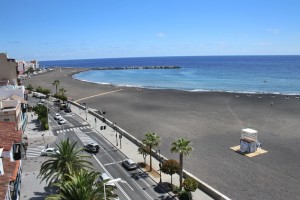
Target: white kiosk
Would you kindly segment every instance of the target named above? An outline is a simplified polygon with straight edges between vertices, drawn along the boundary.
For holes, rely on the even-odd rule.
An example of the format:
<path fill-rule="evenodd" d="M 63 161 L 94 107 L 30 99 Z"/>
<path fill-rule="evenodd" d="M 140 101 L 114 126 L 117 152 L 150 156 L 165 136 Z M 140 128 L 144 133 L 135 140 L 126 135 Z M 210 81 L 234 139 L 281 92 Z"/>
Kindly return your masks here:
<path fill-rule="evenodd" d="M 240 143 L 240 152 L 243 153 L 252 153 L 256 151 L 257 149 L 258 140 L 257 139 L 257 131 L 253 129 L 247 128 L 243 129 L 242 128 Z"/>

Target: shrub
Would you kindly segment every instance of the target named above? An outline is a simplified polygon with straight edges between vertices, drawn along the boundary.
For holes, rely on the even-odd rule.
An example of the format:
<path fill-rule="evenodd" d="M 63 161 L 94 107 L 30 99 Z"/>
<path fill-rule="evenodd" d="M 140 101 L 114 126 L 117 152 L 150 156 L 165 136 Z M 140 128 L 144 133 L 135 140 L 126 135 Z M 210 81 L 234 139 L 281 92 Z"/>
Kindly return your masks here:
<path fill-rule="evenodd" d="M 189 194 L 190 196 L 189 192 L 188 192 L 184 190 L 182 190 L 179 194 L 179 199 L 182 200 L 189 200 L 190 199 Z"/>
<path fill-rule="evenodd" d="M 49 130 L 49 126 L 48 123 L 45 123 L 44 126 L 44 130 Z"/>
<path fill-rule="evenodd" d="M 194 192 L 198 187 L 198 182 L 194 179 L 190 177 L 189 177 L 185 179 L 183 183 L 184 190 L 188 192 Z"/>

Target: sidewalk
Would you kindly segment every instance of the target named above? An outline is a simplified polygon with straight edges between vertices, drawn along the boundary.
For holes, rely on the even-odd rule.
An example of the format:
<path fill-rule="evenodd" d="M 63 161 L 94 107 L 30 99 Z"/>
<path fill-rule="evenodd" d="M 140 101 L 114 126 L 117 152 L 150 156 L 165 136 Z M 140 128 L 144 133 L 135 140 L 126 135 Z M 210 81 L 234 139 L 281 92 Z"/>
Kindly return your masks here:
<path fill-rule="evenodd" d="M 29 147 L 31 146 L 35 147 L 37 145 L 42 145 L 47 146 L 47 144 L 50 145 L 56 138 L 53 134 L 50 126 L 50 130 L 41 131 L 40 126 L 38 123 L 38 116 L 33 114 L 35 113 L 33 112 L 28 112 L 28 119 L 26 128 L 24 132 L 27 135 L 28 139 Z"/>
<path fill-rule="evenodd" d="M 112 128 L 108 126 L 99 119 L 96 119 L 96 123 L 95 121 L 95 117 L 88 113 L 87 114 L 87 121 L 96 131 L 104 136 L 108 141 L 116 146 L 118 143 L 117 148 L 124 154 L 131 159 L 137 163 L 141 162 L 145 162 L 141 154 L 138 154 L 138 147 L 126 138 L 122 136 L 121 143 L 121 149 L 120 146 L 120 142 L 119 135 L 118 133 L 117 140 L 116 142 L 116 131 L 112 129 Z M 151 177 L 156 183 L 159 183 L 160 179 L 159 172 L 159 163 L 156 159 L 152 158 L 152 165 L 153 169 L 158 173 L 148 173 Z M 197 189 L 193 194 L 193 199 L 196 200 L 209 200 L 213 199 L 201 190 Z M 70 104 L 73 113 L 78 115 L 79 116 L 84 119 L 86 119 L 86 115 L 85 111 L 80 109 L 74 105 Z M 171 176 L 163 173 L 161 173 L 162 177 L 161 175 L 162 182 L 171 182 Z M 179 176 L 175 173 L 172 178 L 173 184 L 179 186 Z M 101 126 L 106 126 L 106 130 L 100 130 Z M 148 155 L 147 158 L 147 164 L 149 164 L 150 157 Z M 91 109 L 89 110 L 93 110 L 95 109 Z"/>
<path fill-rule="evenodd" d="M 26 157 L 22 161 L 22 179 L 21 188 L 20 199 L 25 200 L 30 200 L 34 199 L 39 200 L 45 199 L 46 196 L 52 193 L 51 187 L 47 187 L 46 181 L 41 182 L 40 183 L 41 179 L 36 177 L 38 176 L 41 164 L 48 158 L 45 157 L 38 156 L 36 157 Z M 37 115 L 34 115 L 33 112 L 28 112 L 28 120 L 26 128 L 24 132 L 28 138 L 28 144 L 29 144 L 28 148 L 34 148 L 40 146 L 51 146 L 53 142 L 54 142 L 56 138 L 51 131 L 44 131 L 40 130 L 40 126 L 37 120 Z"/>

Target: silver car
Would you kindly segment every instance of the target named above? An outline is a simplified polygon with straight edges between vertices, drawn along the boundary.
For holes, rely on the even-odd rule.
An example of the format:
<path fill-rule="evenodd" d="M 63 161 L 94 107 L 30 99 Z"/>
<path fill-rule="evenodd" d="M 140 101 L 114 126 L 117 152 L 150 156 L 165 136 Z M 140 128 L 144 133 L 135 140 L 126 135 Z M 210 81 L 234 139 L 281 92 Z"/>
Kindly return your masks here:
<path fill-rule="evenodd" d="M 56 155 L 60 153 L 57 149 L 53 148 L 45 148 L 47 149 L 43 149 L 41 152 L 41 156 L 52 156 Z"/>
<path fill-rule="evenodd" d="M 133 161 L 129 159 L 126 159 L 122 161 L 122 165 L 128 170 L 133 170 L 137 168 L 137 164 Z"/>

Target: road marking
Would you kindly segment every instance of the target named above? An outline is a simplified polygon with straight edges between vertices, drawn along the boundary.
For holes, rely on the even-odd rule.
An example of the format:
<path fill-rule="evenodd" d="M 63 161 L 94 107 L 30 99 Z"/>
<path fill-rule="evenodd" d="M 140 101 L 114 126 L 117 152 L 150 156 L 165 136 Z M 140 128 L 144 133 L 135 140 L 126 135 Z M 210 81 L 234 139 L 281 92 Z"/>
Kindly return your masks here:
<path fill-rule="evenodd" d="M 28 147 L 26 151 L 26 157 L 29 157 L 27 158 L 32 157 L 30 158 L 35 157 L 39 157 L 41 153 L 41 150 L 45 149 L 45 146 L 39 146 L 35 147 Z"/>
<path fill-rule="evenodd" d="M 93 156 L 94 158 L 98 163 L 104 170 L 108 175 L 112 177 L 111 175 L 102 164 L 97 158 L 94 154 Z M 117 183 L 115 184 L 117 185 L 119 189 L 128 200 L 132 200 L 131 199 L 126 193 L 121 186 Z M 85 144 L 81 137 L 78 136 L 79 133 L 84 134 L 83 132 L 79 131 L 75 131 L 76 134 L 83 144 Z M 129 185 L 128 186 L 133 190 Z M 91 137 L 90 139 L 92 139 Z"/>
<path fill-rule="evenodd" d="M 111 175 L 107 170 L 97 158 L 94 154 L 93 156 L 94 158 L 98 163 L 111 178 L 112 176 Z M 132 200 L 131 199 L 126 193 L 121 186 L 117 183 L 115 183 L 118 187 L 119 189 L 124 195 L 128 200 Z M 131 187 L 130 188 L 134 191 Z"/>
<path fill-rule="evenodd" d="M 117 161 L 119 162 L 115 162 L 104 164 L 104 166 L 105 166 L 117 164 L 123 162 L 121 161 Z"/>
<path fill-rule="evenodd" d="M 88 97 L 82 98 L 75 101 L 76 102 L 84 100 L 95 97 L 107 94 L 118 92 L 123 90 L 124 89 L 120 89 L 116 90 L 103 93 L 97 94 L 98 95 L 93 95 Z"/>

